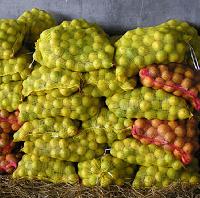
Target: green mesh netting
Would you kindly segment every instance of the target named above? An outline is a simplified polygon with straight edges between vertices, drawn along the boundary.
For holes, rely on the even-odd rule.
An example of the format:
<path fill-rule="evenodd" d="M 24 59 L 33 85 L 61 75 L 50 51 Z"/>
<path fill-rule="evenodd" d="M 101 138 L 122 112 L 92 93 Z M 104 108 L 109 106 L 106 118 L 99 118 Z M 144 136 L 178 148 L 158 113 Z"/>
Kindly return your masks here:
<path fill-rule="evenodd" d="M 79 133 L 80 122 L 75 120 L 72 120 L 66 117 L 58 117 L 60 116 L 53 118 L 37 119 L 29 122 L 25 122 L 21 128 L 15 133 L 14 134 L 14 140 L 15 142 L 22 141 L 26 141 L 30 140 L 32 141 L 35 139 L 41 138 L 45 140 L 46 139 L 53 137 L 66 138 L 71 137 Z"/>
<path fill-rule="evenodd" d="M 200 175 L 198 174 L 198 170 L 194 170 L 197 169 L 193 166 L 195 165 L 191 165 L 187 168 L 183 168 L 179 170 L 176 170 L 172 168 L 161 167 L 157 166 L 151 166 L 147 167 L 141 166 L 138 171 L 134 180 L 132 186 L 137 189 L 145 188 L 149 188 L 154 186 L 159 188 L 166 187 L 173 183 L 180 182 L 192 184 L 198 184 L 200 181 Z M 197 161 L 197 167 L 198 165 L 198 159 Z"/>
<path fill-rule="evenodd" d="M 36 50 L 34 54 L 34 59 L 40 63 L 40 64 L 48 66 L 49 68 L 56 67 L 62 68 L 66 68 L 73 71 L 86 72 L 102 68 L 110 68 L 113 66 L 112 62 L 114 51 L 114 49 L 106 35 L 101 31 L 97 28 L 93 26 L 89 26 L 88 28 L 83 28 L 81 27 L 77 28 L 72 25 L 69 25 L 69 22 L 64 22 L 60 25 L 44 31 L 41 35 L 39 39 L 36 44 Z"/>
<path fill-rule="evenodd" d="M 172 167 L 176 170 L 180 169 L 183 165 L 180 161 L 176 159 L 170 151 L 162 150 L 164 149 L 160 147 L 153 144 L 146 145 L 141 143 L 133 138 L 126 138 L 126 139 L 114 142 L 111 147 L 111 155 L 118 158 L 122 159 L 127 162 L 132 164 L 136 164 L 149 167 L 147 166 L 153 165 L 167 167 Z"/>
<path fill-rule="evenodd" d="M 110 145 L 116 140 L 121 140 L 131 135 L 131 130 L 133 123 L 134 122 L 130 119 L 124 118 L 119 118 L 113 113 L 106 108 L 102 108 L 99 114 L 89 120 L 83 122 L 82 124 L 82 128 L 87 131 L 92 132 L 95 134 L 96 140 L 99 143 L 107 143 Z"/>
<path fill-rule="evenodd" d="M 44 95 L 36 96 L 32 95 L 28 97 L 27 101 L 22 102 L 19 107 L 20 113 L 18 118 L 22 121 L 28 121 L 40 118 L 52 117 L 63 116 L 73 119 L 81 120 L 83 121 L 88 119 L 94 116 L 98 113 L 101 102 L 99 98 L 93 98 L 95 97 L 81 95 L 80 93 L 76 93 L 68 97 L 59 96 L 55 95 L 51 95 L 55 92 L 51 92 L 51 93 Z"/>
<path fill-rule="evenodd" d="M 32 153 L 36 155 L 42 156 L 46 156 L 62 160 L 68 160 L 66 161 L 76 162 L 88 160 L 92 159 L 95 157 L 101 156 L 104 152 L 104 149 L 105 145 L 103 144 L 99 144 L 96 142 L 95 135 L 94 133 L 87 133 L 83 131 L 82 130 L 79 134 L 70 138 L 63 139 L 61 138 L 42 138 L 36 139 L 33 141 L 27 141 L 24 143 L 24 147 L 22 150 L 26 153 Z"/>
<path fill-rule="evenodd" d="M 114 112 L 118 117 L 137 118 L 146 118 L 150 120 L 156 118 L 162 120 L 167 120 L 186 119 L 191 117 L 192 115 L 189 108 L 186 103 L 185 100 L 179 97 L 175 96 L 160 89 L 156 90 L 145 87 L 141 87 L 143 88 L 138 88 L 132 91 L 121 93 L 116 93 L 111 97 L 107 98 L 106 103 L 110 111 Z"/>
<path fill-rule="evenodd" d="M 72 72 L 68 70 L 60 68 L 53 68 L 51 69 L 45 66 L 40 66 L 42 65 L 37 64 L 34 68 L 33 72 L 31 74 L 23 83 L 23 92 L 22 90 L 23 95 L 27 96 L 31 94 L 37 94 L 37 92 L 43 92 L 47 91 L 49 92 L 53 89 L 58 88 L 60 91 L 64 96 L 68 96 L 75 92 L 79 89 L 80 86 L 81 74 L 77 72 Z"/>
<path fill-rule="evenodd" d="M 85 186 L 89 186 L 89 187 L 93 186 L 97 186 L 99 185 L 103 187 L 107 187 L 112 184 L 116 184 L 120 186 L 121 186 L 126 182 L 127 182 L 131 181 L 134 172 L 135 166 L 129 164 L 120 159 L 111 156 L 111 155 L 107 154 L 103 156 L 102 157 L 82 162 L 78 163 L 78 173 L 80 177 L 82 180 L 82 184 Z"/>
<path fill-rule="evenodd" d="M 46 11 L 35 8 L 32 9 L 27 11 L 25 11 L 17 20 L 22 22 L 26 24 L 28 29 L 26 34 L 25 36 L 25 40 L 27 43 L 31 43 L 32 45 L 36 42 L 40 35 L 43 31 L 52 27 L 55 26 L 55 21 L 53 17 L 48 13 Z"/>
<path fill-rule="evenodd" d="M 32 180 L 36 179 L 40 180 L 49 181 L 55 183 L 62 183 L 60 182 L 72 184 L 78 183 L 78 176 L 76 173 L 74 165 L 70 162 L 50 158 L 43 156 L 38 156 L 31 153 L 29 155 L 25 154 L 22 159 L 18 164 L 18 166 L 14 173 L 12 175 L 14 179 L 25 179 Z"/>

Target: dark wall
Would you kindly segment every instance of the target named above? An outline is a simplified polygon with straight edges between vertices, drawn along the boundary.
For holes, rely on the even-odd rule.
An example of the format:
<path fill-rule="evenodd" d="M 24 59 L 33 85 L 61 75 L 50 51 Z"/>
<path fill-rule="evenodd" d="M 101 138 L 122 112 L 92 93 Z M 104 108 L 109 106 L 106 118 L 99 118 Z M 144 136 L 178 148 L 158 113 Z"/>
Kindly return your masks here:
<path fill-rule="evenodd" d="M 66 19 L 67 20 L 74 18 L 85 18 L 91 22 L 95 22 L 103 26 L 106 31 L 110 33 L 120 33 L 138 26 L 149 26 L 161 23 L 168 19 L 173 18 L 177 18 L 185 20 L 198 26 L 200 26 L 200 0 L 0 0 L 0 18 L 11 18 L 19 16 L 24 10 L 29 9 L 33 7 L 37 7 L 46 10 L 51 11 L 57 19 L 59 21 Z"/>

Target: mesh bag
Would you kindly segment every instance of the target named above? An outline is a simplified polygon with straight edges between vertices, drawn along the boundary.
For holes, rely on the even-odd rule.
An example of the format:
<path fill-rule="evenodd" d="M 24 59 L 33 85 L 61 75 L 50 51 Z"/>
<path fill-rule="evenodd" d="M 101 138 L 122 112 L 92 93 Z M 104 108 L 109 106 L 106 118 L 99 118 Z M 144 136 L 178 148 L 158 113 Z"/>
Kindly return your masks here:
<path fill-rule="evenodd" d="M 53 28 L 46 30 L 40 35 L 40 39 L 36 42 L 36 50 L 34 54 L 34 59 L 42 65 L 46 65 L 50 68 L 55 67 L 67 69 L 74 71 L 82 72 L 86 72 L 102 68 L 110 68 L 113 66 L 112 62 L 114 51 L 114 47 L 110 44 L 109 40 L 105 34 L 97 28 L 92 26 L 87 28 L 78 27 L 71 25 L 69 25 L 69 22 L 62 23 L 62 24 Z M 66 23 L 66 27 L 62 25 Z"/>
<path fill-rule="evenodd" d="M 2 132 L 1 136 L 3 134 L 7 134 L 11 132 L 12 133 L 16 131 L 21 127 L 22 123 L 21 124 L 18 118 L 19 112 L 20 111 L 17 111 L 10 113 L 9 112 L 5 110 L 1 110 L 0 113 L 0 132 Z"/>
<path fill-rule="evenodd" d="M 180 64 L 172 63 L 168 65 L 151 65 L 145 68 L 141 69 L 139 73 L 141 82 L 144 86 L 151 87 L 155 89 L 162 89 L 175 95 L 180 96 L 191 102 L 193 106 L 196 110 L 200 110 L 200 99 L 198 96 L 200 89 L 200 82 L 195 77 L 195 72 L 190 68 L 182 65 Z"/>
<path fill-rule="evenodd" d="M 115 114 L 111 112 L 106 108 L 102 108 L 99 114 L 96 116 L 82 123 L 82 128 L 87 131 L 95 133 L 96 141 L 99 143 L 107 143 L 110 145 L 116 140 L 120 140 L 124 139 L 129 136 L 130 136 L 133 122 L 131 119 L 123 118 L 118 118 Z"/>
<path fill-rule="evenodd" d="M 84 95 L 95 97 L 102 97 L 104 95 L 97 87 L 93 85 L 88 85 L 88 84 L 84 86 L 81 90 Z"/>
<path fill-rule="evenodd" d="M 58 117 L 52 118 L 48 117 L 50 118 L 41 119 L 37 119 L 29 122 L 25 122 L 21 128 L 14 134 L 14 140 L 15 142 L 22 141 L 32 141 L 35 139 L 43 138 L 47 138 L 51 139 L 53 137 L 66 138 L 71 137 L 79 133 L 80 122 L 75 120 L 72 120 L 66 117 Z"/>
<path fill-rule="evenodd" d="M 136 164 L 144 166 L 157 165 L 155 166 L 171 167 L 175 169 L 176 170 L 180 169 L 183 165 L 179 160 L 175 158 L 171 152 L 163 149 L 153 144 L 146 145 L 139 142 L 139 141 L 132 138 L 126 138 L 126 139 L 114 142 L 111 147 L 111 155 L 118 158 L 128 162 L 128 163 L 132 164 Z"/>
<path fill-rule="evenodd" d="M 32 93 L 37 94 L 37 92 L 49 91 L 56 88 L 60 89 L 64 96 L 66 96 L 70 95 L 78 90 L 80 86 L 81 74 L 77 72 L 72 72 L 68 70 L 60 68 L 53 68 L 51 69 L 45 66 L 41 66 L 37 64 L 34 69 L 34 70 L 30 76 L 23 82 L 23 92 L 22 90 L 23 95 L 27 96 L 31 94 Z"/>
<path fill-rule="evenodd" d="M 118 117 L 137 118 L 146 118 L 149 120 L 157 118 L 161 120 L 167 120 L 186 119 L 191 117 L 190 111 L 184 99 L 180 98 L 181 97 L 174 96 L 160 89 L 159 90 L 155 90 L 145 87 L 141 87 L 143 88 L 138 88 L 127 92 L 114 94 L 111 98 L 107 98 L 106 103 L 110 111 L 114 112 Z"/>
<path fill-rule="evenodd" d="M 138 189 L 145 188 L 149 188 L 154 186 L 159 188 L 166 187 L 173 183 L 181 182 L 189 184 L 198 184 L 200 181 L 200 176 L 198 172 L 194 166 L 195 165 L 189 165 L 191 166 L 185 169 L 176 170 L 172 168 L 161 167 L 155 166 L 151 166 L 147 167 L 141 166 L 139 170 L 136 175 L 136 176 L 132 185 L 133 188 Z"/>
<path fill-rule="evenodd" d="M 37 96 L 29 96 L 27 100 L 27 101 L 24 102 L 20 104 L 19 109 L 20 112 L 19 117 L 21 121 L 29 121 L 31 120 L 44 118 L 51 117 L 64 116 L 73 119 L 81 120 L 83 121 L 88 119 L 94 116 L 98 113 L 100 105 L 100 99 L 89 96 L 84 96 L 79 93 L 76 93 L 68 97 L 60 97 L 62 96 L 57 97 L 57 95 L 51 95 L 55 92 L 51 92 L 51 93 L 45 95 Z"/>
<path fill-rule="evenodd" d="M 49 158 L 44 156 L 38 156 L 31 153 L 29 155 L 25 154 L 22 159 L 19 163 L 17 168 L 13 174 L 13 178 L 16 179 L 23 179 L 23 178 L 31 180 L 37 179 L 40 180 L 49 181 L 55 183 L 65 183 L 74 184 L 78 182 L 78 176 L 76 173 L 75 168 L 72 163 L 69 162 L 56 159 Z"/>
<path fill-rule="evenodd" d="M 28 30 L 25 36 L 25 41 L 28 43 L 34 44 L 37 40 L 42 32 L 47 29 L 52 28 L 50 27 L 55 26 L 55 21 L 51 15 L 45 11 L 37 9 L 38 8 L 33 8 L 33 9 L 26 11 L 18 18 L 18 21 L 20 21 L 26 24 L 28 29 Z"/>
<path fill-rule="evenodd" d="M 170 151 L 179 159 L 185 164 L 187 164 L 191 162 L 192 158 L 192 154 L 199 149 L 198 136 L 199 132 L 197 124 L 197 121 L 193 118 L 189 119 L 180 121 L 163 121 L 155 119 L 153 120 L 139 119 L 135 120 L 133 125 L 132 132 L 133 137 L 137 139 L 142 143 L 147 144 L 154 144 L 160 146 L 161 146 L 165 149 Z"/>
<path fill-rule="evenodd" d="M 13 111 L 18 109 L 20 102 L 21 104 L 22 98 L 22 81 L 17 81 L 15 82 L 11 82 L 7 84 L 1 84 L 0 87 L 0 101 L 1 101 L 0 105 L 0 109 L 2 110 L 6 110 L 10 112 L 14 112 Z"/>
<path fill-rule="evenodd" d="M 102 69 L 85 73 L 85 74 L 84 78 L 87 84 L 90 84 L 97 87 L 100 91 L 102 94 L 102 96 L 109 97 L 116 93 L 121 92 L 125 91 L 134 89 L 136 85 L 136 79 L 133 78 L 129 79 L 125 82 L 124 83 L 117 80 L 116 78 L 115 69 L 113 68 L 111 69 Z"/>
<path fill-rule="evenodd" d="M 88 186 L 90 187 L 99 185 L 103 187 L 107 187 L 112 184 L 116 184 L 122 186 L 126 182 L 131 181 L 134 171 L 134 166 L 127 163 L 120 159 L 111 156 L 111 155 L 107 154 L 99 158 L 98 158 L 78 163 L 78 173 L 81 179 L 82 179 L 82 183 L 84 186 Z"/>
<path fill-rule="evenodd" d="M 7 133 L 1 133 L 0 136 L 0 153 L 5 155 L 6 154 L 11 153 L 12 149 L 13 149 L 15 144 L 14 144 L 12 140 Z"/>
<path fill-rule="evenodd" d="M 14 154 L 6 153 L 7 154 L 3 153 L 3 155 L 1 152 L 0 157 L 0 174 L 11 173 L 16 169 L 18 160 Z"/>
<path fill-rule="evenodd" d="M 4 83 L 8 83 L 12 81 L 18 81 L 26 79 L 29 74 L 31 73 L 31 69 L 29 67 L 32 61 L 32 57 L 30 53 L 25 49 L 21 49 L 16 55 L 16 56 L 10 59 L 6 60 L 0 60 L 0 69 L 1 67 L 0 74 L 0 84 Z"/>
<path fill-rule="evenodd" d="M 14 19 L 0 19 L 0 44 L 1 42 L 0 49 L 0 59 L 9 59 L 13 57 L 16 53 L 22 46 L 22 44 L 26 31 L 26 26 L 25 24 Z"/>
<path fill-rule="evenodd" d="M 67 161 L 76 162 L 82 161 L 89 160 L 102 155 L 104 153 L 104 149 L 105 145 L 103 144 L 99 144 L 96 142 L 95 135 L 94 133 L 87 133 L 82 131 L 77 135 L 70 138 L 65 139 L 57 138 L 50 138 L 44 134 L 42 138 L 36 139 L 32 142 L 33 141 L 27 141 L 24 143 L 24 147 L 22 150 L 26 153 L 32 153 L 39 156 L 45 156 Z"/>
<path fill-rule="evenodd" d="M 118 80 L 123 81 L 132 76 L 138 73 L 140 69 L 144 67 L 153 63 L 162 64 L 173 62 L 181 63 L 185 60 L 188 47 L 188 43 L 192 38 L 192 34 L 187 32 L 183 33 L 184 32 L 178 30 L 174 27 L 164 23 L 160 25 L 153 27 L 143 28 L 139 28 L 126 32 L 115 44 L 116 50 L 115 61 L 117 65 L 116 69 L 116 73 Z"/>

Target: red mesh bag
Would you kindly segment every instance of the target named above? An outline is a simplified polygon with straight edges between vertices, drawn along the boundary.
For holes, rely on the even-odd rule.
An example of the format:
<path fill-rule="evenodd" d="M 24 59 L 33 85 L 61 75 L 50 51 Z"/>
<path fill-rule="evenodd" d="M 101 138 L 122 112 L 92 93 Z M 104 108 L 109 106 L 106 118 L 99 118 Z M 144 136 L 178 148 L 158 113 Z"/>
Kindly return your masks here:
<path fill-rule="evenodd" d="M 143 119 L 139 119 L 135 120 L 132 129 L 132 133 L 133 137 L 137 139 L 141 142 L 145 144 L 154 144 L 160 146 L 161 146 L 165 149 L 170 151 L 179 159 L 185 164 L 189 164 L 191 162 L 193 153 L 197 151 L 199 149 L 198 136 L 199 132 L 198 128 L 198 124 L 196 120 L 195 120 L 193 116 L 192 118 L 187 120 L 171 121 L 162 121 L 157 119 L 151 120 Z"/>
<path fill-rule="evenodd" d="M 1 110 L 0 113 L 0 174 L 8 173 L 12 173 L 16 168 L 17 166 L 18 159 L 16 156 L 16 146 L 12 139 L 12 133 L 13 133 L 19 129 L 21 127 L 22 123 L 20 123 L 18 118 L 19 112 L 20 111 L 17 111 L 10 113 L 9 112 L 5 110 Z"/>
<path fill-rule="evenodd" d="M 200 111 L 200 99 L 198 95 L 200 91 L 200 75 L 199 75 L 190 68 L 186 66 L 180 64 L 174 63 L 170 63 L 172 64 L 164 65 L 150 65 L 140 70 L 139 75 L 140 75 L 140 79 L 142 84 L 147 87 L 151 87 L 155 89 L 162 89 L 168 92 L 170 92 L 177 96 L 180 96 L 191 102 L 191 103 L 196 110 Z"/>

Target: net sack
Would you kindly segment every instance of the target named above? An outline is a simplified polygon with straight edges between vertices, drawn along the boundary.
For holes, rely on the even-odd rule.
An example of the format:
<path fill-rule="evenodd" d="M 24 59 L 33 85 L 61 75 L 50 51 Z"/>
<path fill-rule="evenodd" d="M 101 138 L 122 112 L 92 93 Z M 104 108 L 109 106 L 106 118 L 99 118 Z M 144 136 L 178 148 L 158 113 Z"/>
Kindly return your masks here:
<path fill-rule="evenodd" d="M 72 120 L 66 117 L 62 117 L 58 116 L 59 117 L 52 118 L 38 119 L 27 122 L 25 122 L 21 128 L 15 133 L 13 137 L 15 142 L 24 141 L 33 141 L 33 140 L 41 138 L 46 139 L 51 139 L 52 137 L 57 138 L 66 138 L 71 137 L 79 133 L 80 122 L 75 120 Z"/>
<path fill-rule="evenodd" d="M 123 118 L 119 118 L 113 113 L 106 108 L 102 108 L 99 114 L 89 120 L 83 122 L 82 124 L 82 128 L 87 131 L 92 132 L 95 134 L 96 139 L 97 143 L 106 143 L 110 145 L 116 140 L 121 140 L 131 135 L 131 130 L 133 122 L 131 119 Z"/>
<path fill-rule="evenodd" d="M 76 25 L 70 25 L 74 22 L 63 22 L 61 25 L 51 28 L 42 32 L 36 44 L 36 50 L 34 54 L 34 59 L 42 65 L 45 65 L 50 68 L 55 67 L 66 69 L 66 68 L 72 71 L 84 72 L 88 72 L 94 70 L 104 68 L 110 68 L 113 66 L 112 62 L 114 51 L 114 49 L 109 40 L 107 36 L 99 28 L 92 26 L 82 28 L 81 24 L 77 29 Z"/>
<path fill-rule="evenodd" d="M 26 79 L 29 74 L 31 73 L 31 69 L 29 67 L 32 61 L 32 57 L 29 51 L 25 49 L 21 49 L 16 55 L 16 56 L 10 59 L 0 60 L 0 69 L 1 67 L 0 74 L 0 84 L 4 83 L 8 83 L 14 81 L 18 81 Z"/>
<path fill-rule="evenodd" d="M 104 150 L 105 144 L 99 144 L 96 142 L 95 135 L 94 133 L 87 133 L 83 131 L 79 131 L 81 132 L 77 135 L 66 139 L 59 138 L 55 138 L 51 137 L 49 140 L 49 136 L 41 137 L 43 138 L 36 139 L 33 141 L 26 141 L 24 144 L 24 148 L 21 150 L 28 154 L 32 153 L 39 156 L 45 156 L 68 161 L 74 162 L 78 162 L 92 159 L 96 157 L 101 156 L 104 152 Z"/>
<path fill-rule="evenodd" d="M 85 95 L 95 97 L 102 97 L 104 95 L 97 87 L 93 85 L 87 85 L 89 84 L 83 86 L 85 87 L 82 87 L 81 92 Z"/>
<path fill-rule="evenodd" d="M 176 160 L 175 156 L 169 151 L 165 150 L 162 148 L 156 145 L 152 144 L 147 145 L 143 144 L 137 140 L 132 138 L 126 138 L 126 139 L 114 142 L 111 147 L 111 155 L 118 158 L 123 160 L 131 164 L 136 164 L 144 166 L 148 166 L 153 165 L 165 167 L 171 167 L 177 170 L 184 166 L 183 165 L 177 158 Z"/>
<path fill-rule="evenodd" d="M 102 157 L 82 162 L 78 163 L 78 173 L 82 181 L 82 185 L 90 187 L 95 186 L 107 187 L 112 184 L 115 184 L 120 186 L 124 185 L 125 182 L 131 181 L 131 179 L 133 175 L 135 167 L 134 166 L 127 163 L 120 159 L 111 156 L 111 155 L 107 154 L 103 156 Z"/>
<path fill-rule="evenodd" d="M 116 77 L 116 72 L 115 74 L 116 69 L 112 68 L 110 69 L 102 69 L 85 73 L 84 77 L 86 84 L 89 84 L 97 87 L 100 91 L 102 94 L 102 96 L 109 97 L 115 94 L 115 93 L 119 93 L 125 91 L 131 90 L 135 88 L 137 82 L 136 78 L 133 78 L 129 79 L 125 82 L 124 83 L 117 80 Z"/>
<path fill-rule="evenodd" d="M 18 81 L 14 82 L 11 82 L 7 84 L 1 84 L 0 87 L 0 99 L 1 103 L 0 104 L 0 110 L 6 110 L 10 112 L 12 112 L 18 109 L 19 106 L 22 101 L 22 81 Z"/>
<path fill-rule="evenodd" d="M 196 110 L 200 110 L 200 99 L 198 95 L 199 95 L 200 87 L 200 82 L 195 77 L 195 72 L 190 68 L 180 64 L 172 63 L 168 65 L 151 65 L 142 69 L 141 69 L 139 73 L 141 82 L 144 86 L 151 87 L 155 89 L 162 89 L 166 91 L 166 92 L 170 92 L 177 96 L 180 96 L 189 101 L 193 106 Z"/>
<path fill-rule="evenodd" d="M 0 59 L 9 59 L 13 57 L 19 50 L 22 46 L 22 45 L 26 31 L 26 24 L 18 21 L 14 19 L 0 19 L 0 44 L 1 42 L 0 49 Z"/>
<path fill-rule="evenodd" d="M 60 90 L 60 94 L 61 92 L 64 96 L 68 96 L 70 95 L 78 90 L 80 86 L 81 74 L 77 72 L 72 72 L 68 70 L 60 68 L 53 68 L 51 69 L 45 66 L 40 66 L 42 65 L 38 64 L 34 66 L 34 69 L 30 76 L 23 82 L 23 90 L 22 92 L 24 96 L 27 96 L 31 94 L 37 94 L 38 91 L 40 95 L 40 92 L 51 91 L 51 90 L 56 88 Z"/>
<path fill-rule="evenodd" d="M 46 11 L 35 8 L 33 8 L 33 9 L 25 11 L 17 20 L 26 24 L 28 30 L 27 31 L 25 37 L 25 41 L 26 43 L 30 43 L 32 45 L 36 42 L 40 35 L 43 31 L 52 27 L 55 26 L 55 21 L 53 17 L 48 13 Z"/>
<path fill-rule="evenodd" d="M 10 174 L 16 169 L 18 160 L 16 156 L 15 155 L 10 153 L 10 152 L 6 153 L 1 153 L 0 156 L 0 174 L 1 174 L 9 173 Z"/>
<path fill-rule="evenodd" d="M 2 132 L 1 136 L 3 134 L 5 134 L 12 133 L 16 131 L 20 128 L 22 124 L 19 120 L 18 115 L 19 115 L 19 111 L 15 111 L 10 113 L 9 112 L 5 110 L 1 110 L 0 113 L 0 132 Z"/>
<path fill-rule="evenodd" d="M 143 119 L 139 119 L 135 120 L 132 129 L 132 134 L 134 138 L 138 139 L 141 143 L 148 144 L 154 144 L 160 146 L 164 147 L 163 148 L 172 152 L 176 158 L 180 159 L 184 164 L 189 164 L 192 160 L 192 154 L 199 149 L 198 136 L 199 133 L 197 121 L 193 118 L 189 119 L 180 121 L 163 121 L 156 119 L 151 120 Z"/>
<path fill-rule="evenodd" d="M 32 95 L 28 97 L 27 101 L 22 102 L 19 107 L 19 111 L 20 111 L 19 117 L 20 121 L 30 121 L 36 119 L 40 119 L 50 117 L 64 116 L 73 119 L 81 120 L 83 121 L 88 119 L 94 116 L 98 113 L 100 106 L 101 102 L 100 99 L 89 96 L 85 96 L 80 94 L 81 93 L 76 93 L 68 97 L 63 97 L 59 96 L 59 97 L 53 95 L 52 96 L 53 92 L 50 93 L 45 95 L 36 96 Z"/>
<path fill-rule="evenodd" d="M 126 32 L 115 44 L 116 50 L 115 61 L 117 66 L 116 69 L 116 74 L 119 81 L 125 81 L 127 78 L 137 74 L 141 68 L 154 63 L 161 64 L 166 64 L 171 62 L 175 62 L 180 63 L 184 62 L 186 57 L 186 53 L 189 48 L 187 43 L 191 40 L 196 31 L 186 23 L 181 23 L 174 26 L 167 25 L 171 23 L 170 21 L 160 25 L 152 27 L 143 28 L 139 28 Z M 183 33 L 184 32 L 176 29 L 186 29 L 190 29 Z"/>
<path fill-rule="evenodd" d="M 178 97 L 166 92 L 161 89 L 157 90 L 145 87 L 137 88 L 132 91 L 128 91 L 123 93 L 117 93 L 110 97 L 106 98 L 106 103 L 110 111 L 114 113 L 119 117 L 124 117 L 132 119 L 133 118 L 146 118 L 149 120 L 154 119 L 165 120 L 169 120 L 186 119 L 191 117 L 192 115 L 189 108 L 186 103 L 184 99 Z"/>
<path fill-rule="evenodd" d="M 44 156 L 38 156 L 31 153 L 29 155 L 25 154 L 22 159 L 19 163 L 17 168 L 13 174 L 14 175 L 12 175 L 14 179 L 22 179 L 35 180 L 33 179 L 48 181 L 55 183 L 66 183 L 73 184 L 78 183 L 78 176 L 76 173 L 75 168 L 73 164 L 69 162 L 56 159 L 49 158 Z"/>
<path fill-rule="evenodd" d="M 149 188 L 154 186 L 158 188 L 168 187 L 170 184 L 180 182 L 190 184 L 198 184 L 200 181 L 200 175 L 199 175 L 197 170 L 194 170 L 194 168 L 191 164 L 189 168 L 184 169 L 176 170 L 172 168 L 161 167 L 157 166 L 151 166 L 147 167 L 141 166 L 138 171 L 132 185 L 133 188 L 138 189 L 145 188 Z"/>

